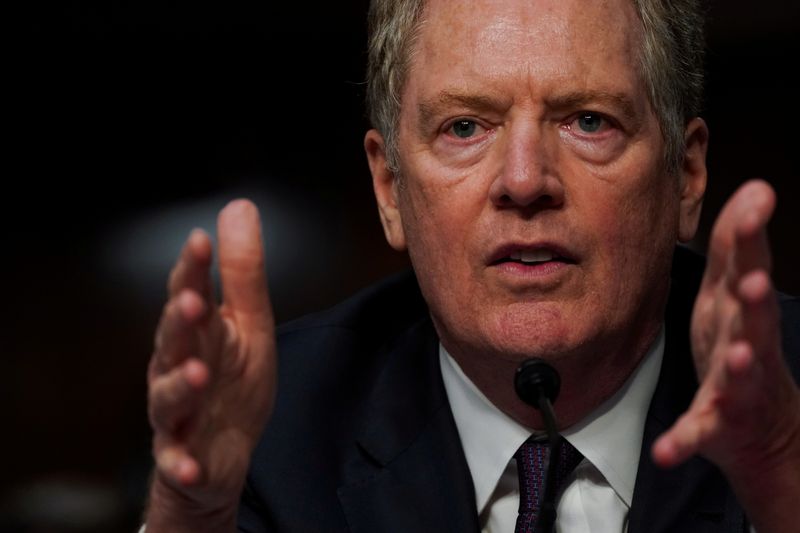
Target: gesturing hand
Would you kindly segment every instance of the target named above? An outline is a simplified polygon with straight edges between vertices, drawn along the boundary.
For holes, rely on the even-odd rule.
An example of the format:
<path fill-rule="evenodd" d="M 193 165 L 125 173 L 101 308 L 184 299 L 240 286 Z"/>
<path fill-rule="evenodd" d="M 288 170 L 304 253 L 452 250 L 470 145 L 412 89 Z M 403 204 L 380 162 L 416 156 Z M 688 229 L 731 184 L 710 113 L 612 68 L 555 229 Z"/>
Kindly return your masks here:
<path fill-rule="evenodd" d="M 155 338 L 155 348 L 148 371 L 150 421 L 154 431 L 153 450 L 156 468 L 147 520 L 149 533 L 165 528 L 171 531 L 233 528 L 233 519 L 252 451 L 271 410 L 275 387 L 275 352 L 274 327 L 264 268 L 264 255 L 257 209 L 249 201 L 239 200 L 226 205 L 218 217 L 219 264 L 223 304 L 216 306 L 209 270 L 212 256 L 210 237 L 198 229 L 190 235 L 170 276 L 169 295 Z"/>
<path fill-rule="evenodd" d="M 716 222 L 712 233 L 708 263 L 694 309 L 691 331 L 692 348 L 701 385 L 688 411 L 653 446 L 653 458 L 661 466 L 673 466 L 696 454 L 702 454 L 722 469 L 750 515 L 760 533 L 767 531 L 777 523 L 768 508 L 786 497 L 798 502 L 798 481 L 784 485 L 784 494 L 777 496 L 773 490 L 763 491 L 762 482 L 777 490 L 786 474 L 800 481 L 800 394 L 782 358 L 779 309 L 770 279 L 770 256 L 765 227 L 774 210 L 775 194 L 764 181 L 751 181 L 742 186 L 727 203 Z M 761 501 L 765 496 L 772 501 Z"/>

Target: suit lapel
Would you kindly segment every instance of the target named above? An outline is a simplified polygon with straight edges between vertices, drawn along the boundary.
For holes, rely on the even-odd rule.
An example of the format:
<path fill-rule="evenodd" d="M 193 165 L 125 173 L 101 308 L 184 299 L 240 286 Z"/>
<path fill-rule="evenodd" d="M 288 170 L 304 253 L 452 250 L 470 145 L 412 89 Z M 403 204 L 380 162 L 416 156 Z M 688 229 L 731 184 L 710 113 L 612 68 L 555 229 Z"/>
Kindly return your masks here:
<path fill-rule="evenodd" d="M 719 469 L 706 460 L 696 457 L 673 469 L 663 470 L 656 466 L 651 459 L 650 451 L 656 438 L 666 431 L 689 406 L 698 387 L 688 335 L 693 304 L 702 273 L 702 264 L 678 247 L 673 268 L 672 287 L 666 317 L 666 338 L 665 351 L 659 381 L 652 399 L 644 431 L 643 442 L 629 522 L 629 533 L 651 533 L 679 531 L 688 533 L 713 532 L 744 532 L 744 517 Z"/>
<path fill-rule="evenodd" d="M 358 439 L 359 455 L 345 466 L 346 484 L 337 491 L 351 531 L 356 532 L 414 532 L 436 531 L 470 532 L 479 530 L 472 482 L 442 382 L 438 359 L 438 340 L 430 320 L 426 318 L 400 337 L 391 347 L 387 365 L 378 379 L 369 403 L 369 410 Z"/>

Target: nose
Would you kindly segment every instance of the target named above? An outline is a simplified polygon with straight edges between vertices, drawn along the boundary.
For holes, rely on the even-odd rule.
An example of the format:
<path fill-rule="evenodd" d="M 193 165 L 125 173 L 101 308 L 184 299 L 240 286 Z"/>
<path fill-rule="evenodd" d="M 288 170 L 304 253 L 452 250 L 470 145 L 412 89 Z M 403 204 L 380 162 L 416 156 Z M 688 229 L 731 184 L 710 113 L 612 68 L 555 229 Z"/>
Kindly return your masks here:
<path fill-rule="evenodd" d="M 551 208 L 560 206 L 564 200 L 564 186 L 559 174 L 557 162 L 556 146 L 548 141 L 543 134 L 541 128 L 530 126 L 509 132 L 500 169 L 489 190 L 491 201 L 499 208 Z"/>

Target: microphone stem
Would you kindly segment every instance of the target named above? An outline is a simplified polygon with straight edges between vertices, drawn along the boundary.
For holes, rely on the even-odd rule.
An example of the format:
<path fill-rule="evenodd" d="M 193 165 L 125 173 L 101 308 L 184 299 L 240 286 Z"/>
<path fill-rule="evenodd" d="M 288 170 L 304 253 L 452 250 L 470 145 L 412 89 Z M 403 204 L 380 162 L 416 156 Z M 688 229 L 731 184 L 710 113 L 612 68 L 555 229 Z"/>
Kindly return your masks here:
<path fill-rule="evenodd" d="M 544 391 L 540 390 L 538 401 L 539 409 L 543 416 L 548 436 L 549 446 L 549 452 L 547 461 L 545 489 L 538 520 L 535 529 L 536 533 L 553 533 L 556 518 L 555 493 L 556 473 L 558 469 L 559 455 L 559 444 L 560 436 L 558 432 L 554 412 L 550 400 L 545 396 Z"/>
<path fill-rule="evenodd" d="M 546 397 L 543 391 L 541 391 L 538 399 L 539 409 L 543 416 L 548 437 L 549 444 L 552 449 L 558 446 L 559 436 L 554 412 L 551 401 Z"/>

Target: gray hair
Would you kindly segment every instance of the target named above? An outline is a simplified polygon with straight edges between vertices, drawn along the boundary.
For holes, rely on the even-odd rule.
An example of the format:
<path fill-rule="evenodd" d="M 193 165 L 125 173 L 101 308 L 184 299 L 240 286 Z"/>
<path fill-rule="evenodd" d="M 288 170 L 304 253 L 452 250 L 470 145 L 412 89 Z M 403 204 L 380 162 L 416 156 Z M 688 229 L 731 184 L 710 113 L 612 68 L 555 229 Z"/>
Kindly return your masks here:
<path fill-rule="evenodd" d="M 632 0 L 643 27 L 642 47 L 639 54 L 640 72 L 647 87 L 650 102 L 658 119 L 665 142 L 665 164 L 668 172 L 677 172 L 682 164 L 684 153 L 684 130 L 687 122 L 700 112 L 702 100 L 705 42 L 704 37 L 704 16 L 699 0 Z M 424 0 L 371 0 L 368 19 L 369 41 L 367 76 L 367 108 L 371 123 L 384 137 L 387 162 L 389 169 L 396 172 L 399 167 L 397 140 L 402 91 L 409 68 L 414 48 L 423 22 Z"/>

